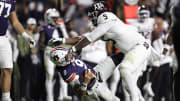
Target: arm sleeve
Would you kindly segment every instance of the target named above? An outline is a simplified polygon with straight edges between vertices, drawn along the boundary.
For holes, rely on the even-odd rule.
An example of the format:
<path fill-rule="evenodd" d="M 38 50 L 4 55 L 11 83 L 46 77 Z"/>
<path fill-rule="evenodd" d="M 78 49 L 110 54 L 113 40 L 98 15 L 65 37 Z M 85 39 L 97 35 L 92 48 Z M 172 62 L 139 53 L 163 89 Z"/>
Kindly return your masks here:
<path fill-rule="evenodd" d="M 87 39 L 91 42 L 94 42 L 95 41 L 104 35 L 113 25 L 113 21 L 109 21 L 109 22 L 99 24 L 92 32 L 86 35 L 85 35 Z"/>
<path fill-rule="evenodd" d="M 66 30 L 66 28 L 64 24 L 62 24 L 62 31 L 65 38 L 69 38 L 68 34 Z"/>
<path fill-rule="evenodd" d="M 163 47 L 163 45 L 160 39 L 155 40 L 153 43 L 152 43 L 155 50 L 160 54 L 162 53 L 162 51 L 160 47 Z"/>
<path fill-rule="evenodd" d="M 10 12 L 16 11 L 15 10 L 15 2 L 17 1 L 13 0 L 12 0 L 11 7 L 11 11 Z"/>

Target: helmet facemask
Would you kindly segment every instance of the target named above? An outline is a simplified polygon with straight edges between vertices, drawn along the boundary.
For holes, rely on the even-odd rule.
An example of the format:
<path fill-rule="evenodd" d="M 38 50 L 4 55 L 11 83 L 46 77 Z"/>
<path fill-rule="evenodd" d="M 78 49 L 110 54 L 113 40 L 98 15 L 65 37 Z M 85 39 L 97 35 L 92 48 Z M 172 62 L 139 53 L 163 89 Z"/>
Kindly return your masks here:
<path fill-rule="evenodd" d="M 50 59 L 58 66 L 65 66 L 71 63 L 71 59 L 67 59 L 67 56 L 69 52 L 68 51 L 68 50 L 63 47 L 64 48 L 60 47 L 56 47 L 52 49 L 50 53 Z"/>
<path fill-rule="evenodd" d="M 140 22 L 144 22 L 146 19 L 150 17 L 150 12 L 147 10 L 143 10 L 139 12 L 138 13 L 138 19 Z"/>
<path fill-rule="evenodd" d="M 138 21 L 141 22 L 145 22 L 146 19 L 150 17 L 150 12 L 147 6 L 145 5 L 141 5 L 138 9 L 137 13 L 138 17 Z"/>

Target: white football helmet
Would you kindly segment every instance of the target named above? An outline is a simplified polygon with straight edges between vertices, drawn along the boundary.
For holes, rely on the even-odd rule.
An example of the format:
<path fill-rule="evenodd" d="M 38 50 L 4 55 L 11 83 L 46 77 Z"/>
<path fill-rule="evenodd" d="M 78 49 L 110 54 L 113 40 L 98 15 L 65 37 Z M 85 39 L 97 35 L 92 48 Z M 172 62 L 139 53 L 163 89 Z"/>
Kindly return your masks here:
<path fill-rule="evenodd" d="M 144 5 L 143 5 L 139 7 L 137 11 L 138 19 L 140 22 L 144 22 L 146 18 L 149 18 L 150 16 L 150 12 L 148 8 L 149 7 L 147 7 Z"/>
<path fill-rule="evenodd" d="M 44 19 L 47 24 L 50 24 L 55 26 L 56 25 L 56 21 L 60 16 L 59 12 L 54 8 L 50 8 L 45 12 L 44 17 Z"/>
<path fill-rule="evenodd" d="M 54 48 L 50 51 L 50 57 L 51 61 L 57 65 L 58 66 L 65 66 L 69 64 L 70 64 L 70 60 L 69 62 L 66 58 L 67 53 L 68 55 L 68 48 L 66 48 L 62 46 L 58 46 Z"/>

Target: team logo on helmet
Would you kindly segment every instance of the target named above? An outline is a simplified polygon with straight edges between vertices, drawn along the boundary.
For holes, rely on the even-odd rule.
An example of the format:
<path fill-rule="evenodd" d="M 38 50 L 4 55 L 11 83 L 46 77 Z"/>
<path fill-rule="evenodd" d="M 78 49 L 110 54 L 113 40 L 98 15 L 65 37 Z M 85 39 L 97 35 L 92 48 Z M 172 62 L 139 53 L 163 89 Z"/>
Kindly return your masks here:
<path fill-rule="evenodd" d="M 89 7 L 88 11 L 88 15 L 89 19 L 94 23 L 92 24 L 96 26 L 97 24 L 97 19 L 100 14 L 106 11 L 108 11 L 108 8 L 106 2 L 102 1 L 99 1 L 94 3 Z"/>

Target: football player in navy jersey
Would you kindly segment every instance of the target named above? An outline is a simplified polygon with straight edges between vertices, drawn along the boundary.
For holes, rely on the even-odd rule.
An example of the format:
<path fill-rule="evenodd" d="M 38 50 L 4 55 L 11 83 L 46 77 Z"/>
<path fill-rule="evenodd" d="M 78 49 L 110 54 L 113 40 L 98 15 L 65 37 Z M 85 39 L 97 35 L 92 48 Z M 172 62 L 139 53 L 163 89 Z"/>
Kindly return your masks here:
<path fill-rule="evenodd" d="M 102 80 L 107 80 L 107 78 L 111 75 L 105 75 L 108 74 L 103 71 L 101 73 L 105 73 L 104 74 L 106 78 L 101 78 L 99 74 L 100 74 L 100 72 L 97 73 L 96 71 L 96 67 L 100 67 L 104 68 L 106 64 L 110 69 L 113 68 L 115 68 L 121 61 L 123 57 L 123 54 L 120 53 L 112 56 L 108 58 L 111 63 L 107 63 L 101 62 L 97 66 L 93 67 L 89 66 L 89 65 L 84 63 L 80 58 L 78 58 L 71 53 L 69 52 L 68 48 L 65 47 L 61 45 L 54 48 L 50 51 L 50 58 L 54 64 L 55 63 L 57 65 L 57 69 L 61 74 L 64 80 L 65 81 L 71 86 L 72 86 L 75 91 L 75 93 L 79 95 L 81 100 L 84 101 L 100 101 L 100 99 L 103 99 L 103 101 L 120 101 L 120 99 L 115 96 L 107 87 L 103 85 Z M 105 71 L 108 72 L 113 72 L 113 70 L 107 70 Z"/>
<path fill-rule="evenodd" d="M 15 10 L 15 0 L 0 0 L 0 58 L 0 67 L 1 71 L 0 86 L 2 89 L 2 96 L 1 101 L 11 101 L 10 95 L 11 79 L 12 70 L 13 70 L 12 52 L 10 43 L 6 35 L 6 33 L 8 26 L 8 18 L 12 26 L 17 32 L 19 34 L 20 34 L 26 39 L 30 42 L 30 47 L 33 47 L 35 44 L 35 42 L 32 37 L 27 34 L 18 19 Z"/>
<path fill-rule="evenodd" d="M 40 45 L 41 49 L 44 49 L 44 62 L 46 73 L 46 79 L 45 83 L 47 96 L 46 101 L 54 101 L 53 92 L 53 85 L 54 87 L 53 79 L 55 71 L 55 67 L 56 65 L 50 61 L 49 55 L 51 48 L 48 44 L 48 41 L 51 39 L 57 39 L 61 40 L 62 43 L 68 43 L 68 40 L 65 39 L 69 38 L 69 37 L 66 30 L 63 19 L 60 16 L 59 12 L 54 8 L 50 8 L 44 13 L 45 24 L 41 26 L 40 31 Z M 60 83 L 61 85 L 60 90 L 60 94 L 58 100 L 61 100 L 65 98 L 70 98 L 67 95 L 67 85 L 60 77 Z"/>

